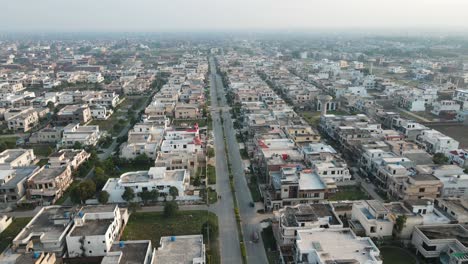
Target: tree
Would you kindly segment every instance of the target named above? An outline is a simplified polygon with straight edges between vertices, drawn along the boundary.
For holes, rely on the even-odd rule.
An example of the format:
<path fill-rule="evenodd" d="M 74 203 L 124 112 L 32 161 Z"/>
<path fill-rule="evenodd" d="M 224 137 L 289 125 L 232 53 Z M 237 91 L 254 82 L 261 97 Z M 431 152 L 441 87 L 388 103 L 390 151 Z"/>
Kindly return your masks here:
<path fill-rule="evenodd" d="M 152 199 L 152 195 L 150 191 L 145 190 L 140 193 L 139 194 L 140 197 L 144 203 L 145 204 Z"/>
<path fill-rule="evenodd" d="M 215 155 L 215 153 L 214 148 L 208 147 L 207 150 L 207 155 L 209 158 L 213 158 Z"/>
<path fill-rule="evenodd" d="M 135 194 L 133 189 L 129 187 L 125 187 L 125 190 L 123 194 L 122 193 L 122 197 L 125 201 L 129 202 L 135 198 Z"/>
<path fill-rule="evenodd" d="M 171 200 L 175 200 L 176 198 L 179 194 L 178 189 L 176 187 L 172 186 L 171 186 L 169 190 L 169 194 L 171 195 L 173 199 Z"/>
<path fill-rule="evenodd" d="M 94 182 L 90 180 L 85 180 L 80 183 L 74 187 L 72 189 L 70 195 L 71 200 L 75 203 L 83 203 L 88 199 L 92 198 L 96 192 L 96 186 Z"/>
<path fill-rule="evenodd" d="M 102 191 L 99 193 L 98 200 L 101 204 L 107 204 L 109 199 L 109 195 L 110 196 L 108 192 L 106 191 Z"/>
<path fill-rule="evenodd" d="M 159 191 L 155 189 L 151 191 L 150 192 L 151 201 L 157 201 L 157 200 L 159 196 Z"/>
<path fill-rule="evenodd" d="M 215 221 L 211 219 L 208 219 L 207 221 L 203 223 L 201 230 L 201 232 L 203 236 L 204 241 L 208 241 L 208 232 L 209 234 L 209 238 L 210 240 L 214 240 L 218 237 L 218 233 L 219 231 L 217 223 L 213 222 Z"/>
<path fill-rule="evenodd" d="M 433 158 L 433 162 L 436 164 L 446 164 L 448 162 L 448 158 L 442 153 L 437 153 L 435 154 L 434 154 Z"/>
<path fill-rule="evenodd" d="M 407 219 L 406 215 L 401 215 L 396 218 L 395 229 L 398 235 L 401 234 L 402 231 L 406 224 Z"/>
<path fill-rule="evenodd" d="M 143 153 L 135 157 L 135 158 L 132 162 L 135 167 L 145 167 L 150 166 L 151 162 L 151 160 L 147 155 Z"/>
<path fill-rule="evenodd" d="M 131 213 L 134 213 L 141 208 L 139 203 L 133 202 L 129 204 L 128 208 Z"/>
<path fill-rule="evenodd" d="M 175 201 L 168 201 L 170 202 L 166 202 L 164 206 L 164 216 L 168 218 L 170 218 L 176 215 L 178 211 L 179 210 L 178 205 Z"/>
<path fill-rule="evenodd" d="M 196 176 L 198 177 L 195 177 L 193 182 L 193 186 L 200 186 L 201 184 L 200 177 Z"/>
<path fill-rule="evenodd" d="M 83 149 L 83 146 L 80 142 L 76 141 L 73 146 L 73 149 Z"/>

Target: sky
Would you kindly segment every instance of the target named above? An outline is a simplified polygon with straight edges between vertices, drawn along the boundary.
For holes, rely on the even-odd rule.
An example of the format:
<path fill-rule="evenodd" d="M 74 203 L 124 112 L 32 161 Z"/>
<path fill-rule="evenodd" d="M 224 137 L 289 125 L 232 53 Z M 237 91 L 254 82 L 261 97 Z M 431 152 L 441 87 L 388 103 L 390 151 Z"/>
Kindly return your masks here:
<path fill-rule="evenodd" d="M 211 30 L 268 30 L 330 28 L 337 29 L 354 28 L 359 29 L 374 28 L 459 28 L 468 29 L 468 0 L 0 0 L 2 8 L 0 19 L 0 31 L 25 31 L 29 32 L 40 31 L 72 32 L 87 31 L 141 31 L 145 32 Z"/>

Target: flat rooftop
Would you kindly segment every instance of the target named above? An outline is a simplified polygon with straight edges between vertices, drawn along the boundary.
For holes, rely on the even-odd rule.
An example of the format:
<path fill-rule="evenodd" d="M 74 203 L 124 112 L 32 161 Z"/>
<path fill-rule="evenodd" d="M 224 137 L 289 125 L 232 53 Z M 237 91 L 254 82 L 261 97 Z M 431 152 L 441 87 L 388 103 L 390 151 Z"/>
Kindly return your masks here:
<path fill-rule="evenodd" d="M 62 174 L 67 168 L 68 167 L 57 167 L 55 168 L 45 168 L 33 176 L 32 179 L 35 181 L 49 181 L 54 179 L 58 176 Z"/>
<path fill-rule="evenodd" d="M 323 229 L 325 230 L 321 230 L 307 231 L 309 230 L 298 231 L 298 236 L 300 236 L 296 243 L 301 252 L 305 252 L 315 250 L 324 263 L 328 263 L 328 261 L 337 261 L 329 263 L 377 263 L 373 254 L 378 255 L 378 250 L 371 240 L 368 238 L 363 238 L 357 237 L 348 229 L 336 230 Z"/>
<path fill-rule="evenodd" d="M 13 161 L 28 151 L 27 149 L 8 149 L 0 153 L 0 164 L 5 163 L 9 163 Z"/>
<path fill-rule="evenodd" d="M 204 250 L 203 239 L 202 235 L 187 235 L 189 236 L 161 237 L 160 243 L 160 247 L 156 250 L 155 257 L 155 263 L 169 263 L 188 264 L 192 264 L 194 261 L 194 259 L 200 258 L 204 260 Z"/>
<path fill-rule="evenodd" d="M 73 208 L 69 207 L 44 207 L 44 210 L 35 217 L 20 233 L 15 239 L 15 241 L 20 240 L 27 238 L 30 234 L 39 235 L 43 235 L 42 240 L 58 240 L 63 233 L 66 229 L 68 225 L 60 224 L 55 225 L 53 220 L 57 220 L 70 221 L 67 223 L 71 223 L 71 219 L 67 220 L 65 216 L 65 212 L 72 212 Z"/>
<path fill-rule="evenodd" d="M 12 170 L 2 170 L 0 171 L 0 175 L 4 172 L 12 173 L 15 174 L 12 179 L 11 179 L 6 183 L 1 185 L 0 188 L 2 189 L 11 188 L 15 188 L 19 182 L 33 174 L 35 171 L 39 169 L 39 167 L 37 166 L 26 166 L 24 167 L 19 167 Z M 1 175 L 0 178 L 2 178 Z"/>
<path fill-rule="evenodd" d="M 417 227 L 426 237 L 432 240 L 447 239 L 456 239 L 466 247 L 468 247 L 468 230 L 461 225 L 443 225 L 425 226 L 421 226 Z"/>
<path fill-rule="evenodd" d="M 75 225 L 70 235 L 71 236 L 91 236 L 104 235 L 113 221 L 111 219 L 93 220 L 85 220 L 84 225 L 80 226 Z"/>
<path fill-rule="evenodd" d="M 114 243 L 111 248 L 109 252 L 122 252 L 122 256 L 119 263 L 126 264 L 139 264 L 144 263 L 147 256 L 148 250 L 152 251 L 150 241 L 143 240 L 141 241 L 133 241 L 125 242 L 123 247 L 120 247 L 119 243 Z"/>

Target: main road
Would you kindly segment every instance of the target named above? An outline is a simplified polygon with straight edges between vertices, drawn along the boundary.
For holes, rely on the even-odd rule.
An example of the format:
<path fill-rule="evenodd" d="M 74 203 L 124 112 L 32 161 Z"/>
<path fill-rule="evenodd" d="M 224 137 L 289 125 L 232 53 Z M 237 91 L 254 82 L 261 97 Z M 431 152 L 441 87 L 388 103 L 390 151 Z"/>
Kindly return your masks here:
<path fill-rule="evenodd" d="M 238 238 L 237 227 L 234 212 L 234 208 L 233 197 L 230 188 L 229 177 L 223 131 L 222 125 L 220 121 L 220 116 L 218 111 L 212 111 L 215 154 L 216 164 L 215 168 L 217 177 L 216 184 L 216 191 L 221 197 L 214 206 L 214 210 L 218 217 L 219 229 L 219 239 L 221 259 L 221 263 L 242 263 L 242 259 L 240 251 L 240 242 Z M 215 64 L 210 62 L 211 72 L 210 77 L 211 89 L 210 91 L 212 100 L 211 107 L 215 110 L 218 106 L 217 97 L 218 95 L 216 87 L 217 77 Z"/>
<path fill-rule="evenodd" d="M 252 232 L 258 232 L 259 236 L 261 230 L 259 221 L 260 217 L 257 214 L 256 209 L 249 205 L 253 200 L 249 189 L 247 183 L 244 171 L 244 165 L 240 155 L 238 142 L 237 141 L 235 131 L 229 110 L 225 107 L 227 104 L 225 91 L 221 77 L 217 72 L 214 59 L 211 57 L 209 61 L 211 69 L 211 95 L 213 108 L 216 109 L 219 104 L 222 113 L 224 134 L 226 137 L 228 155 L 234 177 L 235 187 L 241 219 L 245 246 L 246 246 L 248 263 L 268 263 L 262 239 L 256 243 L 252 241 Z M 215 134 L 215 147 L 224 149 L 223 135 L 221 131 L 216 131 L 217 127 L 222 126 L 219 117 L 219 110 L 212 111 Z M 218 180 L 226 181 L 227 186 L 225 191 L 229 191 L 229 180 L 226 167 L 226 174 L 218 175 L 218 158 L 225 159 L 221 162 L 223 166 L 226 165 L 225 156 L 216 154 L 217 160 L 216 167 Z M 228 199 L 232 200 L 231 194 Z M 219 102 L 215 102 L 219 97 Z M 236 225 L 235 220 L 232 224 Z M 232 263 L 228 262 L 223 261 L 223 263 Z M 222 199 L 224 200 L 224 194 Z"/>

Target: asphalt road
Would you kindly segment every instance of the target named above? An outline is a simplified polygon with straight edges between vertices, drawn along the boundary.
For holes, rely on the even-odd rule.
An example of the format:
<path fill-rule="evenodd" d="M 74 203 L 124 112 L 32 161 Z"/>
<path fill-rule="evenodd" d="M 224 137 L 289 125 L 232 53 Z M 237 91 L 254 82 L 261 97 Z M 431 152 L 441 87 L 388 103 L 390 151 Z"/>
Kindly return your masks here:
<path fill-rule="evenodd" d="M 223 137 L 223 129 L 220 121 L 220 117 L 218 111 L 212 111 L 214 141 L 216 165 L 215 168 L 217 177 L 216 186 L 216 191 L 221 197 L 214 206 L 214 210 L 218 217 L 219 229 L 219 239 L 221 259 L 221 263 L 242 263 L 242 258 L 240 252 L 240 246 L 237 231 L 237 227 L 235 219 L 233 198 L 230 189 L 226 154 Z M 211 89 L 212 107 L 217 107 L 217 93 L 215 84 L 217 76 L 215 75 L 216 69 L 210 59 L 211 75 L 210 73 L 211 83 Z"/>
<path fill-rule="evenodd" d="M 252 234 L 256 231 L 260 235 L 261 228 L 258 215 L 255 208 L 251 207 L 249 203 L 253 201 L 246 179 L 244 172 L 244 165 L 241 158 L 231 115 L 227 108 L 223 108 L 222 113 L 223 121 L 223 127 L 225 134 L 228 147 L 229 161 L 231 162 L 239 208 L 242 224 L 244 239 L 247 251 L 247 259 L 249 263 L 268 263 L 262 239 L 255 243 L 252 240 Z M 212 75 L 211 80 L 212 98 L 220 98 L 219 106 L 227 106 L 225 92 L 221 78 L 218 74 L 213 74 L 216 70 L 212 57 L 210 61 Z M 217 123 L 214 127 L 219 126 L 220 122 L 218 116 L 220 111 L 214 111 L 215 118 L 213 118 L 214 124 Z M 220 138 L 220 144 L 224 150 L 224 145 L 222 141 L 223 135 L 219 136 L 215 132 L 215 146 L 218 146 L 216 138 Z M 227 191 L 229 191 L 229 183 L 227 174 L 226 173 Z M 217 159 L 221 158 L 225 159 L 224 155 L 220 157 L 217 153 Z M 222 262 L 226 264 L 231 262 Z M 217 105 L 212 106 L 217 107 Z M 218 161 L 217 168 L 218 170 Z"/>

